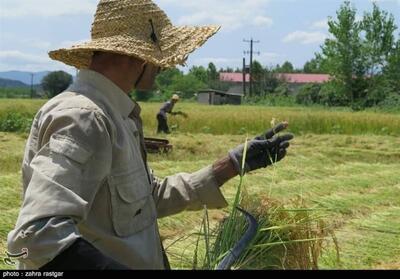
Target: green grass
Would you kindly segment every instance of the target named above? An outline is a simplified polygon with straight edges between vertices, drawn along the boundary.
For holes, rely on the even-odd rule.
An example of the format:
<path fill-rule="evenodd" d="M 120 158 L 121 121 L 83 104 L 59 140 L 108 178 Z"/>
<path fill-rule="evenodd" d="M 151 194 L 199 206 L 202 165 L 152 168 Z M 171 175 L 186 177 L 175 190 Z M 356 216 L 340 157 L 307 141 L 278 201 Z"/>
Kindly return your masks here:
<path fill-rule="evenodd" d="M 357 113 L 296 108 L 238 107 L 206 107 L 190 104 L 179 104 L 177 108 L 190 114 L 188 122 L 180 122 L 180 132 L 168 137 L 175 148 L 170 155 L 149 155 L 150 164 L 158 176 L 162 177 L 180 172 L 193 172 L 211 163 L 216 159 L 226 155 L 228 150 L 243 142 L 247 135 L 238 135 L 241 127 L 246 127 L 251 136 L 270 126 L 271 117 L 291 120 L 291 129 L 297 136 L 286 159 L 275 168 L 257 171 L 247 176 L 244 183 L 248 194 L 252 196 L 266 196 L 277 200 L 289 207 L 294 198 L 301 196 L 309 207 L 319 209 L 335 229 L 341 253 L 341 263 L 337 264 L 333 243 L 328 244 L 319 265 L 327 269 L 400 269 L 400 218 L 400 138 L 396 136 L 400 133 L 400 116 L 395 114 Z M 5 250 L 6 235 L 14 226 L 21 202 L 21 178 L 20 167 L 26 139 L 26 134 L 0 133 L 0 254 Z M 199 232 L 199 227 L 203 219 L 203 212 L 186 212 L 176 216 L 160 220 L 160 227 L 166 246 L 174 243 L 168 250 L 173 267 L 180 269 L 191 268 L 195 243 L 189 236 Z M 34 114 L 44 101 L 2 100 L 0 104 L 0 115 L 3 110 L 16 109 Z M 147 136 L 154 136 L 156 104 L 146 104 L 143 109 Z M 235 178 L 222 188 L 229 202 L 233 203 L 239 179 Z M 210 211 L 210 221 L 214 223 L 225 217 L 226 211 Z M 339 122 L 343 130 L 328 131 L 330 126 Z M 209 130 L 203 131 L 204 126 L 210 126 Z M 0 263 L 0 269 L 7 267 Z M 388 127 L 383 131 L 381 126 Z"/>
<path fill-rule="evenodd" d="M 329 247 L 321 261 L 321 267 L 331 269 L 343 268 L 356 269 L 391 268 L 400 268 L 398 248 L 400 244 L 399 234 L 395 228 L 399 222 L 398 217 L 389 219 L 400 205 L 399 193 L 400 189 L 400 139 L 396 137 L 370 136 L 306 135 L 296 139 L 287 159 L 275 169 L 258 171 L 246 177 L 245 183 L 250 195 L 268 195 L 285 203 L 298 196 L 302 196 L 310 206 L 323 209 L 327 219 L 336 229 L 342 260 L 340 266 L 335 262 L 336 256 L 333 244 Z M 168 157 L 151 156 L 152 166 L 161 177 L 181 171 L 193 171 L 216 158 L 224 155 L 226 148 L 242 142 L 243 136 L 219 136 L 199 135 L 195 137 L 187 135 L 174 135 L 171 139 L 178 150 Z M 183 229 L 192 228 L 202 220 L 202 213 L 184 213 L 176 217 L 161 220 L 162 230 L 166 229 L 172 239 L 197 232 Z M 373 216 L 388 216 L 381 223 L 393 228 L 393 232 L 379 232 L 380 237 L 374 241 L 379 243 L 380 239 L 384 240 L 386 257 L 382 257 L 382 252 L 370 241 L 362 242 L 357 239 L 374 238 L 375 232 L 364 230 L 354 225 L 372 218 L 376 221 L 380 219 Z M 183 241 L 170 249 L 174 265 L 182 268 L 191 266 L 180 260 L 181 253 L 185 252 L 189 258 L 193 247 L 187 242 Z M 232 203 L 239 180 L 235 179 L 223 188 Z M 221 218 L 221 212 L 212 212 L 215 221 Z M 353 258 L 353 254 L 359 252 L 359 258 Z M 180 232 L 175 235 L 170 233 L 176 229 Z M 177 158 L 181 158 L 177 164 Z"/>
<path fill-rule="evenodd" d="M 200 133 L 216 135 L 238 135 L 255 134 L 270 126 L 271 119 L 290 121 L 290 130 L 297 134 L 334 134 L 357 135 L 369 134 L 374 135 L 385 135 L 400 136 L 400 114 L 395 114 L 372 112 L 359 112 L 355 113 L 341 110 L 326 110 L 322 108 L 305 108 L 299 107 L 291 108 L 256 106 L 231 106 L 213 107 L 190 103 L 179 103 L 176 108 L 189 114 L 189 119 L 184 119 L 180 117 L 170 117 L 171 126 L 179 127 L 179 132 L 196 134 Z M 28 118 L 33 118 L 36 112 L 45 101 L 41 100 L 10 100 L 6 99 L 0 101 L 0 123 L 6 119 L 7 113 L 17 112 Z M 160 107 L 158 103 L 142 103 L 144 125 L 148 134 L 154 133 L 156 129 L 156 115 Z"/>
<path fill-rule="evenodd" d="M 28 88 L 0 88 L 0 98 L 30 98 L 31 96 L 31 90 L 28 86 Z"/>

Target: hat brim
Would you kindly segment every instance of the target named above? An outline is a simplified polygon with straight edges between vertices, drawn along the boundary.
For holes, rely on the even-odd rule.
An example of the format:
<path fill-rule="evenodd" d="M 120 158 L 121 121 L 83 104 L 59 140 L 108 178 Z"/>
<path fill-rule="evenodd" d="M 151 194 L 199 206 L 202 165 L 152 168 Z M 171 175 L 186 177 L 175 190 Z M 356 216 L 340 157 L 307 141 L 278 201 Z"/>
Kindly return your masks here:
<path fill-rule="evenodd" d="M 220 28 L 219 26 L 214 26 L 192 27 L 185 26 L 183 27 L 171 27 L 166 29 L 161 33 L 159 41 L 161 45 L 153 44 L 130 37 L 122 36 L 117 36 L 98 39 L 78 45 L 49 52 L 50 58 L 80 69 L 85 69 L 89 67 L 94 52 L 107 52 L 120 54 L 135 57 L 151 63 L 162 68 L 171 68 L 180 65 L 184 65 L 190 53 L 202 46 L 208 39 L 217 33 Z"/>

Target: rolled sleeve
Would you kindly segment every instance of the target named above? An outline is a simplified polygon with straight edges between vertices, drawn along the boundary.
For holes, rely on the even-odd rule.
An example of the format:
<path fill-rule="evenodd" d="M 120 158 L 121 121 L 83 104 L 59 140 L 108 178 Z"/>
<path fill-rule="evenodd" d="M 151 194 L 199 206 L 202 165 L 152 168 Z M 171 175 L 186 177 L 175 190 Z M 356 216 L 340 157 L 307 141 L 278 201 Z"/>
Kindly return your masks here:
<path fill-rule="evenodd" d="M 177 214 L 185 210 L 194 211 L 201 210 L 205 205 L 210 209 L 220 209 L 228 206 L 228 204 L 220 190 L 218 181 L 217 181 L 211 165 L 194 173 L 190 174 L 183 173 L 168 177 L 161 182 L 155 185 L 154 197 L 157 205 L 158 217 L 161 218 Z"/>

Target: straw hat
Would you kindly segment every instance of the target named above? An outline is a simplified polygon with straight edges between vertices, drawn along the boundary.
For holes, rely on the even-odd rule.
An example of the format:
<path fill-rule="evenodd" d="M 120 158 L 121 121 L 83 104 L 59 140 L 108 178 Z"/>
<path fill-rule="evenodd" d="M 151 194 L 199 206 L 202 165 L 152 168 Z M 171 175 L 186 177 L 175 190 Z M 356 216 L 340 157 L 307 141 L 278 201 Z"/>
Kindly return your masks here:
<path fill-rule="evenodd" d="M 92 56 L 95 51 L 111 52 L 136 57 L 163 68 L 169 68 L 179 65 L 183 65 L 187 59 L 189 54 L 201 46 L 221 28 L 217 26 L 191 27 L 186 26 L 180 27 L 173 26 L 170 20 L 164 12 L 154 3 L 150 0 L 101 0 L 98 6 L 91 32 L 91 41 L 68 48 L 52 51 L 48 54 L 52 59 L 57 60 L 80 69 L 88 68 L 91 62 Z"/>
<path fill-rule="evenodd" d="M 174 100 L 179 101 L 180 99 L 180 97 L 176 94 L 174 94 L 171 99 Z"/>

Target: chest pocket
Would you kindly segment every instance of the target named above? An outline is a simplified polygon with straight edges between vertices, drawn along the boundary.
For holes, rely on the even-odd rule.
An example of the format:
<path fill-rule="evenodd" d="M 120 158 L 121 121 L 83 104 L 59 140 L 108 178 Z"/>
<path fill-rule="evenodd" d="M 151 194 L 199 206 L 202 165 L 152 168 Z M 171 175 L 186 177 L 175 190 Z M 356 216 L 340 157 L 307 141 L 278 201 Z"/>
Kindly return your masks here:
<path fill-rule="evenodd" d="M 155 223 L 156 219 L 156 211 L 151 189 L 145 171 L 140 169 L 125 173 L 114 175 L 109 177 L 108 180 L 111 198 L 111 215 L 114 229 L 117 235 L 121 237 L 127 237 L 144 230 Z"/>

